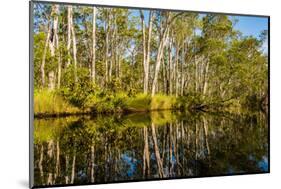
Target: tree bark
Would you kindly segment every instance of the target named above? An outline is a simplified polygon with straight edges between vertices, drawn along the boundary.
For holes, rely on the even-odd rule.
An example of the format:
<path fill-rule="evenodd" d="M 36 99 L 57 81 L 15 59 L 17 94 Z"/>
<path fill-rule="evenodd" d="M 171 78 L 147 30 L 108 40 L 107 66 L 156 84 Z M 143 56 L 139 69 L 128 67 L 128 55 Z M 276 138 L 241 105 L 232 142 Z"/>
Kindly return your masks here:
<path fill-rule="evenodd" d="M 108 63 L 109 47 L 109 22 L 108 24 L 109 20 L 109 14 L 107 10 L 106 15 L 107 18 L 104 23 L 105 37 L 105 58 L 104 56 L 105 62 L 105 80 L 107 86 L 108 80 Z"/>
<path fill-rule="evenodd" d="M 169 31 L 168 33 L 168 25 L 166 25 L 163 30 L 163 34 L 160 40 L 160 42 L 158 48 L 156 62 L 155 66 L 155 70 L 154 77 L 152 85 L 152 94 L 150 95 L 154 96 L 156 92 L 156 89 L 158 81 L 158 77 L 160 69 L 161 62 L 163 54 L 163 52 Z"/>
<path fill-rule="evenodd" d="M 93 7 L 93 15 L 92 22 L 93 26 L 92 33 L 92 57 L 91 74 L 92 82 L 95 83 L 96 73 L 95 65 L 96 57 L 96 49 L 95 51 L 96 45 L 96 7 Z"/>
<path fill-rule="evenodd" d="M 203 91 L 203 95 L 206 95 L 207 94 L 208 84 L 208 80 L 209 66 L 209 60 L 207 60 L 206 66 L 205 69 L 204 76 Z"/>
<path fill-rule="evenodd" d="M 146 49 L 146 29 L 144 17 L 143 12 L 144 11 L 140 10 L 140 14 L 142 26 L 142 39 L 143 55 L 143 67 L 144 71 L 143 82 L 143 91 L 146 95 L 147 93 L 147 83 L 148 85 L 147 80 L 149 78 L 146 78 L 147 73 L 147 69 L 146 54 L 147 50 Z"/>
<path fill-rule="evenodd" d="M 45 86 L 45 64 L 47 51 L 49 42 L 50 35 L 52 26 L 51 25 L 50 23 L 48 29 L 48 30 L 45 43 L 43 54 L 41 65 L 40 67 L 41 75 L 42 88 L 46 87 Z"/>
<path fill-rule="evenodd" d="M 181 82 L 180 95 L 183 96 L 183 94 L 184 90 L 183 92 L 184 86 L 184 74 L 183 70 L 185 69 L 183 69 L 185 62 L 185 44 L 183 43 L 182 51 L 182 55 L 181 68 Z"/>
<path fill-rule="evenodd" d="M 77 52 L 76 39 L 74 27 L 73 20 L 72 6 L 70 6 L 71 8 L 70 7 L 71 15 L 70 13 L 71 17 L 70 22 L 72 38 L 73 48 L 73 53 L 74 69 L 74 76 L 75 84 L 76 84 L 78 80 L 77 73 Z"/>
<path fill-rule="evenodd" d="M 143 40 L 142 38 L 143 44 L 142 43 L 143 49 L 143 67 L 144 71 L 143 76 L 143 83 L 144 81 L 143 87 L 143 91 L 146 95 L 148 93 L 149 77 L 149 71 L 150 53 L 150 47 L 152 31 L 152 25 L 154 16 L 153 15 L 153 11 L 150 11 L 149 15 L 148 26 L 148 30 L 147 41 L 146 38 L 146 26 L 143 12 L 144 11 L 140 10 L 140 14 L 142 26 L 142 34 Z"/>
<path fill-rule="evenodd" d="M 68 52 L 67 62 L 66 66 L 68 67 L 70 64 L 70 59 L 71 55 L 70 51 L 71 43 L 71 25 L 72 21 L 71 23 L 72 17 L 72 6 L 70 5 L 68 6 L 67 17 L 67 22 L 68 20 L 67 29 L 67 54 Z"/>
<path fill-rule="evenodd" d="M 178 77 L 179 76 L 178 69 L 178 64 L 179 60 L 178 62 L 179 56 L 179 46 L 177 43 L 176 48 L 175 63 L 175 96 L 178 97 L 178 79 L 179 81 Z"/>
<path fill-rule="evenodd" d="M 169 63 L 168 81 L 169 79 L 168 86 L 169 94 L 172 95 L 173 91 L 172 79 L 173 77 L 173 70 L 172 57 L 173 59 L 172 54 L 172 38 L 170 38 L 169 41 L 169 49 L 168 47 L 169 58 L 168 65 Z"/>

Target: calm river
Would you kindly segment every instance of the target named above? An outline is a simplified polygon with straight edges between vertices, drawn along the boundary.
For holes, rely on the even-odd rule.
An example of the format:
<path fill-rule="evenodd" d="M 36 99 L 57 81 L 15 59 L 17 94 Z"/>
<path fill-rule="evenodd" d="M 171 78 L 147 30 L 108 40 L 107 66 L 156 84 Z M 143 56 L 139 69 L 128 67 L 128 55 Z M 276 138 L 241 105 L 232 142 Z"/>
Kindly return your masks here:
<path fill-rule="evenodd" d="M 194 177 L 268 172 L 268 124 L 266 114 L 259 112 L 248 114 L 229 114 L 185 113 L 166 111 L 158 111 L 160 112 L 143 113 L 124 115 L 101 115 L 92 117 L 88 116 L 41 119 L 34 119 L 34 156 L 35 186 L 70 184 L 100 183 L 167 178 Z"/>

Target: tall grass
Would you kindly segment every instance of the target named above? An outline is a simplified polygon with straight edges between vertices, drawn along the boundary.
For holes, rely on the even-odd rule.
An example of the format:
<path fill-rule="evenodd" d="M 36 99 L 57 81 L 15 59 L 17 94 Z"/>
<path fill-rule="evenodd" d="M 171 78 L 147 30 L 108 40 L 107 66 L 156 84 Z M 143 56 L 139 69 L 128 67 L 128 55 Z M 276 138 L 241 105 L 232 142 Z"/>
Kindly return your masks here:
<path fill-rule="evenodd" d="M 148 95 L 140 93 L 141 94 L 138 94 L 133 97 L 129 97 L 125 102 L 125 109 L 129 111 L 136 111 L 134 112 L 141 111 L 148 111 L 152 108 L 150 108 L 151 102 L 151 97 Z"/>
<path fill-rule="evenodd" d="M 163 94 L 158 94 L 154 96 L 151 99 L 150 110 L 167 110 L 177 108 L 175 107 L 176 103 L 176 97 L 172 96 L 162 95 Z"/>
<path fill-rule="evenodd" d="M 77 113 L 80 111 L 79 109 L 75 107 L 65 100 L 60 96 L 54 92 L 46 90 L 38 90 L 34 92 L 34 112 L 35 116 L 38 115 L 51 115 Z"/>
<path fill-rule="evenodd" d="M 37 115 L 41 116 L 48 115 L 73 114 L 83 112 L 83 110 L 89 112 L 98 113 L 102 113 L 127 112 L 145 112 L 157 110 L 167 110 L 176 109 L 178 106 L 177 98 L 173 96 L 169 96 L 160 94 L 153 96 L 141 93 L 137 94 L 133 96 L 129 96 L 125 93 L 120 93 L 104 95 L 100 95 L 99 93 L 90 93 L 87 97 L 84 104 L 83 109 L 84 110 L 80 109 L 75 106 L 58 92 L 45 90 L 36 90 L 34 94 L 34 108 L 35 116 Z"/>

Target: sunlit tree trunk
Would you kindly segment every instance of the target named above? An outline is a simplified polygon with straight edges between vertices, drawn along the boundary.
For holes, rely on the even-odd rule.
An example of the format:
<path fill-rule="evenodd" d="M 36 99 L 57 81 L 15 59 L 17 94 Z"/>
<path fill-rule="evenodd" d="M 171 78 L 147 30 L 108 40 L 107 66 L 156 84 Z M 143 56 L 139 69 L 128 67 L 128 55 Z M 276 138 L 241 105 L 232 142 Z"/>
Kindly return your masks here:
<path fill-rule="evenodd" d="M 105 64 L 105 81 L 106 85 L 107 85 L 109 77 L 108 79 L 108 64 L 109 48 L 109 25 L 110 27 L 109 20 L 109 13 L 107 10 L 106 15 L 107 18 L 104 23 L 105 37 L 105 58 L 104 56 Z"/>
<path fill-rule="evenodd" d="M 169 94 L 172 95 L 173 91 L 173 81 L 172 83 L 173 77 L 173 63 L 172 65 L 173 60 L 171 59 L 173 59 L 172 50 L 172 38 L 170 38 L 169 41 L 169 49 L 168 47 L 169 59 L 168 63 L 169 65 L 169 78 L 168 76 L 169 82 L 169 86 L 168 84 L 169 88 L 168 86 L 169 90 Z"/>
<path fill-rule="evenodd" d="M 149 71 L 150 63 L 150 56 L 151 43 L 152 33 L 154 17 L 154 12 L 152 11 L 150 11 L 149 18 L 148 37 L 147 35 L 147 46 L 146 51 L 147 49 L 146 58 L 146 68 L 147 66 L 146 70 L 147 70 L 145 77 L 145 80 L 147 88 L 147 93 L 149 89 L 149 75 L 150 69 Z"/>
<path fill-rule="evenodd" d="M 72 7 L 70 4 L 67 9 L 68 9 L 67 12 L 67 62 L 66 66 L 68 67 L 70 64 L 70 59 L 71 55 L 70 51 L 71 43 L 71 26 L 72 20 L 71 22 L 72 18 Z"/>
<path fill-rule="evenodd" d="M 207 60 L 207 61 L 204 73 L 204 77 L 203 90 L 203 95 L 206 95 L 207 93 L 208 85 L 208 81 L 209 67 L 209 60 Z"/>
<path fill-rule="evenodd" d="M 51 70 L 48 74 L 48 79 L 49 81 L 48 86 L 49 90 L 54 90 L 55 88 L 55 74 L 53 70 Z"/>
<path fill-rule="evenodd" d="M 158 83 L 158 77 L 160 69 L 161 61 L 162 61 L 163 53 L 165 45 L 169 31 L 168 33 L 168 27 L 166 24 L 163 29 L 163 33 L 159 43 L 159 45 L 158 47 L 156 60 L 155 67 L 154 77 L 152 85 L 152 94 L 150 95 L 154 96 L 156 92 L 156 88 Z"/>
<path fill-rule="evenodd" d="M 55 46 L 54 44 L 55 49 L 55 53 L 57 58 L 58 64 L 58 70 L 57 75 L 58 73 L 57 84 L 57 88 L 60 88 L 61 78 L 61 59 L 59 43 L 58 31 L 59 17 L 58 18 L 59 14 L 59 5 L 53 5 L 55 6 L 54 10 L 55 14 L 54 20 L 54 24 L 53 28 L 54 32 L 54 39 L 53 39 Z"/>
<path fill-rule="evenodd" d="M 74 79 L 76 84 L 78 80 L 77 73 L 77 50 L 76 39 L 74 27 L 73 18 L 73 14 L 72 5 L 70 8 L 70 13 L 71 11 L 70 16 L 71 16 L 70 20 L 71 32 L 72 36 L 73 50 L 73 55 L 74 71 Z"/>
<path fill-rule="evenodd" d="M 95 67 L 96 57 L 96 7 L 93 7 L 93 14 L 92 23 L 93 27 L 92 32 L 92 57 L 91 74 L 92 82 L 95 83 L 96 71 Z"/>
<path fill-rule="evenodd" d="M 140 14 L 142 26 L 142 37 L 143 45 L 142 43 L 143 51 L 143 67 L 144 71 L 143 80 L 143 91 L 146 95 L 148 93 L 149 77 L 149 71 L 150 53 L 150 47 L 152 31 L 153 15 L 153 11 L 150 11 L 149 16 L 148 25 L 149 23 L 148 30 L 147 41 L 146 38 L 146 26 L 143 12 L 144 11 L 140 10 Z"/>
<path fill-rule="evenodd" d="M 143 11 L 141 10 L 140 9 L 140 14 L 142 26 L 142 40 L 143 56 L 143 67 L 144 71 L 143 82 L 143 91 L 146 95 L 147 91 L 147 83 L 146 81 L 147 77 L 146 79 L 147 69 L 146 54 L 147 50 L 146 49 L 146 27 L 144 17 Z"/>
<path fill-rule="evenodd" d="M 177 98 L 178 94 L 178 84 L 179 86 L 178 82 L 179 78 L 178 67 L 179 60 L 178 62 L 179 56 L 179 46 L 180 45 L 176 44 L 176 48 L 175 63 L 175 95 Z"/>
<path fill-rule="evenodd" d="M 62 67 L 61 62 L 61 54 L 59 49 L 58 62 L 58 79 L 57 88 L 60 88 L 61 84 L 61 71 Z"/>
<path fill-rule="evenodd" d="M 183 41 L 182 53 L 182 57 L 181 60 L 182 58 L 181 65 L 181 80 L 180 91 L 180 95 L 183 96 L 184 88 L 184 69 L 183 69 L 185 62 L 185 45 Z"/>
<path fill-rule="evenodd" d="M 48 21 L 48 25 L 49 24 L 47 33 L 43 52 L 42 60 L 40 68 L 41 76 L 42 88 L 46 87 L 45 86 L 45 65 L 47 52 L 49 43 L 50 37 L 52 26 L 50 23 L 50 21 Z"/>

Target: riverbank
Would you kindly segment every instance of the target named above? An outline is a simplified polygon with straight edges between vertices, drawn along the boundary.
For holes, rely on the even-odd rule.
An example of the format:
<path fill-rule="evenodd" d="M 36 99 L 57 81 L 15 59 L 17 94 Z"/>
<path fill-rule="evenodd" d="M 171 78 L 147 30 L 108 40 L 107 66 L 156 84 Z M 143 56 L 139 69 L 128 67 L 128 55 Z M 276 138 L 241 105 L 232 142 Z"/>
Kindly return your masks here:
<path fill-rule="evenodd" d="M 243 108 L 241 104 L 238 100 L 234 99 L 227 101 L 219 101 L 213 102 L 208 99 L 203 99 L 197 96 L 190 96 L 178 97 L 160 94 L 153 96 L 141 93 L 133 95 L 129 95 L 123 92 L 108 95 L 102 94 L 92 94 L 88 95 L 80 101 L 76 98 L 68 98 L 62 95 L 59 91 L 37 90 L 34 94 L 34 116 L 39 118 L 50 117 L 60 117 L 74 115 L 97 114 L 127 113 L 159 111 L 164 110 L 182 110 L 180 111 L 189 110 L 212 111 L 238 112 Z"/>
<path fill-rule="evenodd" d="M 161 95 L 157 95 L 153 96 L 142 94 L 138 94 L 131 96 L 127 95 L 124 93 L 119 93 L 112 95 L 98 96 L 100 95 L 90 95 L 85 99 L 83 103 L 80 107 L 76 106 L 57 92 L 44 90 L 34 92 L 34 113 L 35 117 L 47 117 L 66 116 L 70 115 L 93 114 L 97 113 L 100 114 L 119 113 L 142 112 L 146 112 L 160 110 L 167 110 L 180 109 L 182 105 L 177 98 L 173 96 Z"/>

